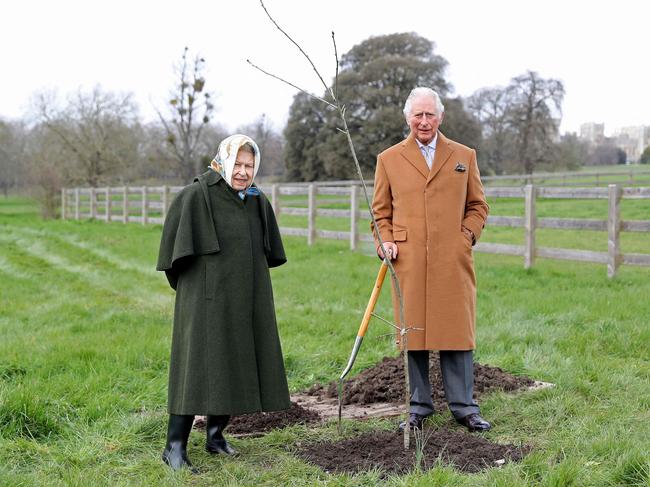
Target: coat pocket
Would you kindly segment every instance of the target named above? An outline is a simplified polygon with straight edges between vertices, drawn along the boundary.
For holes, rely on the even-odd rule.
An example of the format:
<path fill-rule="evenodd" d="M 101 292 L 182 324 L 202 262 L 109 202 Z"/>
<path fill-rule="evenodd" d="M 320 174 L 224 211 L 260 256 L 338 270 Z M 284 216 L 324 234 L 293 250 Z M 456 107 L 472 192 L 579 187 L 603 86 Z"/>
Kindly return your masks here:
<path fill-rule="evenodd" d="M 398 241 L 406 241 L 407 239 L 407 230 L 405 229 L 394 229 L 393 232 L 393 241 L 397 242 Z"/>

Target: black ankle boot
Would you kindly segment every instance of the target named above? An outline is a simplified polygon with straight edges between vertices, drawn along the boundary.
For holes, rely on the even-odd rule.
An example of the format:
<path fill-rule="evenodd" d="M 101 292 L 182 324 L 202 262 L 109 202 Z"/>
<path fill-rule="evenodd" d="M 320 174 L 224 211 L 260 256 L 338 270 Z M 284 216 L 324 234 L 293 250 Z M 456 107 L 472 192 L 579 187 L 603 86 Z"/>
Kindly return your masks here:
<path fill-rule="evenodd" d="M 174 470 L 178 470 L 184 467 L 190 468 L 192 472 L 196 472 L 187 456 L 187 443 L 194 419 L 194 415 L 176 415 L 170 414 L 169 419 L 166 445 L 162 455 L 162 460 Z"/>
<path fill-rule="evenodd" d="M 207 431 L 206 451 L 213 453 L 223 453 L 229 455 L 236 455 L 237 451 L 228 444 L 223 435 L 223 432 L 231 417 L 227 415 L 219 415 L 215 416 L 209 415 L 207 417 L 206 433 Z"/>

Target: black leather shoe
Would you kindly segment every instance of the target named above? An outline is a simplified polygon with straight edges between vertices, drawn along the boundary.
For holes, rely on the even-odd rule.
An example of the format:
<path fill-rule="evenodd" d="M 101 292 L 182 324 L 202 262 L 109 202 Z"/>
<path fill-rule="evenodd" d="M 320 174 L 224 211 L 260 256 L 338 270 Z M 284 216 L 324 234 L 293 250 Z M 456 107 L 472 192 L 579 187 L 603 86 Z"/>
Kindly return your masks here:
<path fill-rule="evenodd" d="M 409 413 L 408 423 L 411 430 L 417 429 L 421 429 L 423 423 L 427 416 L 423 416 L 419 414 L 415 413 Z M 407 422 L 404 421 L 399 424 L 399 432 L 403 432 Z"/>
<path fill-rule="evenodd" d="M 194 474 L 198 471 L 193 467 L 187 456 L 187 445 L 190 432 L 193 424 L 194 416 L 188 415 L 175 415 L 171 414 L 169 419 L 166 446 L 162 454 L 162 460 L 174 470 L 178 470 L 182 468 L 189 468 Z"/>
<path fill-rule="evenodd" d="M 483 419 L 478 413 L 472 413 L 464 417 L 457 419 L 457 422 L 464 426 L 468 428 L 469 431 L 487 431 L 491 429 L 491 424 Z"/>
<path fill-rule="evenodd" d="M 231 447 L 224 437 L 223 432 L 231 417 L 227 415 L 208 415 L 207 418 L 206 427 L 207 439 L 205 447 L 206 451 L 213 453 L 221 453 L 232 456 L 239 454 L 235 449 Z"/>

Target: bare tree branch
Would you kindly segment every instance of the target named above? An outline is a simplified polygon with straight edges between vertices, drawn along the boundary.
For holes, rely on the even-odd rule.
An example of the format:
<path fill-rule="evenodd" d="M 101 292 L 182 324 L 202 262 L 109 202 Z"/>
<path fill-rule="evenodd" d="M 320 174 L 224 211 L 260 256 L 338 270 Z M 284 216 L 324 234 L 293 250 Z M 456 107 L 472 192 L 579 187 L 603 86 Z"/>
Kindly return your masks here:
<path fill-rule="evenodd" d="M 332 31 L 332 39 L 334 51 L 334 55 L 336 64 L 335 69 L 335 77 L 334 90 L 332 94 L 334 99 L 338 99 L 338 85 L 339 65 L 339 61 L 334 31 Z"/>
<path fill-rule="evenodd" d="M 287 84 L 311 97 L 312 98 L 322 102 L 334 109 L 338 109 L 338 107 L 324 99 L 317 96 L 309 92 L 278 76 L 266 71 L 253 63 L 249 59 L 245 60 L 253 67 L 258 70 L 267 75 Z"/>
<path fill-rule="evenodd" d="M 388 320 L 380 316 L 373 312 L 370 315 L 376 318 L 394 328 L 399 331 L 400 331 L 401 336 L 402 335 L 411 331 L 420 331 L 424 330 L 424 328 L 414 327 L 407 327 L 403 330 L 399 326 Z"/>
<path fill-rule="evenodd" d="M 376 318 L 394 328 L 399 331 L 400 329 L 400 327 L 399 326 L 384 318 L 380 316 L 373 312 L 370 315 Z"/>
<path fill-rule="evenodd" d="M 260 0 L 260 3 L 266 14 L 271 21 L 280 32 L 285 35 L 285 37 L 297 47 L 302 54 L 308 61 L 312 67 L 317 76 L 320 80 L 324 87 L 326 91 L 332 91 L 328 87 L 321 75 L 315 66 L 311 59 L 298 43 L 282 29 L 272 17 L 265 6 L 263 0 Z"/>

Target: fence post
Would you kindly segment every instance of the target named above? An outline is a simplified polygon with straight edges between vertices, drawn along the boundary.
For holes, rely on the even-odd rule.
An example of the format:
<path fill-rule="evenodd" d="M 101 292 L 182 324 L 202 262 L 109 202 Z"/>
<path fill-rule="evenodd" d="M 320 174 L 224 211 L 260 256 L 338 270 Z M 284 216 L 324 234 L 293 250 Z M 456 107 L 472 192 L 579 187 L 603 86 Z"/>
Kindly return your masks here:
<path fill-rule="evenodd" d="M 162 198 L 162 220 L 164 224 L 164 220 L 165 221 L 168 209 L 169 201 L 169 196 L 170 190 L 169 186 L 165 185 L 164 187 L 163 185 Z"/>
<path fill-rule="evenodd" d="M 90 200 L 90 215 L 91 219 L 95 219 L 96 217 L 96 197 L 95 188 L 91 186 L 89 194 Z"/>
<path fill-rule="evenodd" d="M 80 194 L 79 189 L 77 186 L 74 190 L 75 194 L 75 219 L 79 221 L 80 215 Z"/>
<path fill-rule="evenodd" d="M 309 184 L 308 189 L 308 231 L 307 242 L 309 246 L 313 245 L 316 237 L 315 218 L 316 220 L 316 186 L 313 184 Z"/>
<path fill-rule="evenodd" d="M 615 277 L 618 268 L 621 262 L 620 235 L 621 224 L 620 211 L 620 202 L 622 194 L 621 188 L 616 184 L 610 184 L 608 187 L 608 260 L 607 269 L 609 278 Z"/>
<path fill-rule="evenodd" d="M 358 201 L 357 197 L 358 195 L 357 186 L 351 184 L 350 189 L 351 190 L 350 197 L 350 250 L 356 250 L 357 246 L 358 238 Z"/>
<path fill-rule="evenodd" d="M 525 193 L 525 239 L 524 262 L 525 269 L 529 269 L 533 266 L 535 258 L 535 236 L 536 214 L 535 208 L 536 188 L 531 184 L 527 184 L 524 189 Z"/>
<path fill-rule="evenodd" d="M 121 189 L 123 189 L 123 223 L 128 223 L 129 215 L 129 207 L 128 188 L 129 187 L 125 186 Z"/>
<path fill-rule="evenodd" d="M 273 184 L 272 186 L 271 197 L 271 201 L 272 207 L 277 218 L 280 212 L 279 189 L 278 184 Z"/>
<path fill-rule="evenodd" d="M 148 216 L 147 209 L 148 211 L 147 186 L 143 186 L 142 189 L 142 224 L 144 225 L 148 223 L 147 218 Z"/>
<path fill-rule="evenodd" d="M 61 219 L 64 220 L 66 219 L 66 188 L 62 188 L 61 193 Z"/>
<path fill-rule="evenodd" d="M 111 219 L 112 208 L 111 193 L 111 187 L 106 187 L 105 194 L 106 194 L 105 209 L 105 221 L 110 223 Z"/>

